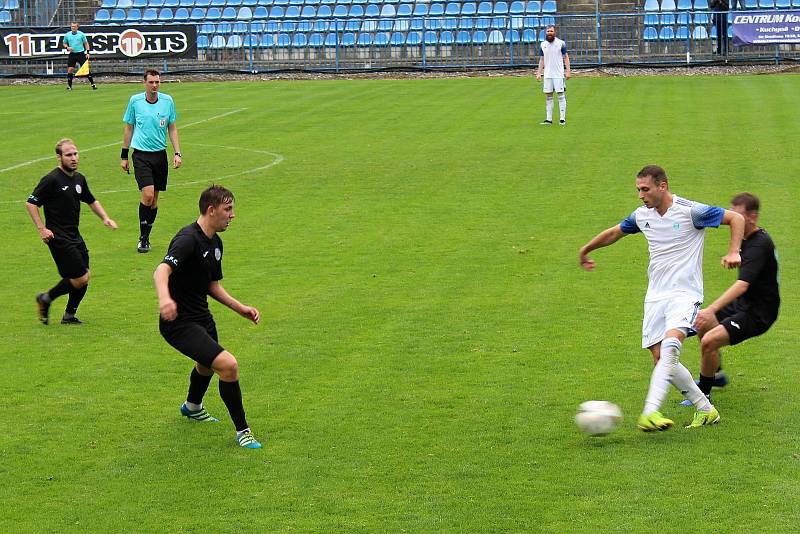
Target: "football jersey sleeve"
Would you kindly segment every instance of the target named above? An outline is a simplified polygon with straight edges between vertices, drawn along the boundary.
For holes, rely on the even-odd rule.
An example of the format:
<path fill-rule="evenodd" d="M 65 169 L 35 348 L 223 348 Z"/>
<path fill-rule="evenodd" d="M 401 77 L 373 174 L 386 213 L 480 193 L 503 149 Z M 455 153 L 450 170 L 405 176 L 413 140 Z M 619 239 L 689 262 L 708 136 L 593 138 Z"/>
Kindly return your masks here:
<path fill-rule="evenodd" d="M 161 262 L 170 265 L 175 270 L 180 269 L 184 262 L 193 254 L 195 247 L 195 240 L 192 235 L 185 233 L 181 233 L 174 238 L 170 244 L 167 254 Z"/>
<path fill-rule="evenodd" d="M 170 104 L 170 111 L 168 119 L 168 124 L 174 124 L 177 119 L 176 108 L 173 101 L 171 99 Z"/>
<path fill-rule="evenodd" d="M 626 234 L 632 234 L 637 233 L 641 231 L 637 223 L 636 224 L 635 211 L 626 218 L 620 223 L 621 230 Z"/>
<path fill-rule="evenodd" d="M 41 207 L 49 197 L 52 180 L 49 175 L 47 175 L 41 179 L 39 183 L 34 190 L 29 196 L 27 202 L 35 205 Z"/>
<path fill-rule="evenodd" d="M 123 117 L 123 121 L 128 124 L 133 125 L 135 124 L 135 116 L 134 101 L 134 97 L 131 97 Z"/>
<path fill-rule="evenodd" d="M 96 200 L 96 199 L 91 192 L 87 182 L 84 177 L 82 180 L 81 191 L 80 197 L 81 201 L 89 205 L 93 204 Z"/>
<path fill-rule="evenodd" d="M 709 206 L 698 202 L 694 202 L 691 207 L 690 211 L 693 224 L 695 228 L 700 229 L 708 227 L 719 227 L 723 218 L 725 210 L 722 208 L 715 206 Z"/>

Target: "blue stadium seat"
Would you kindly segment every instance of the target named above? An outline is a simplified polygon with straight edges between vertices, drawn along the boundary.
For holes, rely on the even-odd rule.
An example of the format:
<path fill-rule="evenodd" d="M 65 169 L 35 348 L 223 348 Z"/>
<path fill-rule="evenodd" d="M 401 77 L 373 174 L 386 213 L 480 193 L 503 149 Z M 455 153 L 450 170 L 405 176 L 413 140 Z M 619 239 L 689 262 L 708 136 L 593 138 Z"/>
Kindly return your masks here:
<path fill-rule="evenodd" d="M 471 30 L 475 28 L 475 17 L 464 17 L 463 15 L 459 21 L 459 27 L 462 29 Z"/>
<path fill-rule="evenodd" d="M 525 6 L 523 2 L 519 0 L 514 0 L 511 4 L 509 11 L 510 14 L 515 15 L 521 15 L 525 13 Z"/>
<path fill-rule="evenodd" d="M 496 15 L 507 15 L 509 12 L 509 8 L 507 2 L 503 1 L 497 1 L 494 6 L 493 13 Z"/>
<path fill-rule="evenodd" d="M 198 35 L 197 38 L 197 45 L 198 49 L 205 49 L 209 47 L 209 40 L 207 35 Z"/>
<path fill-rule="evenodd" d="M 232 7 L 225 7 L 222 12 L 221 19 L 224 20 L 231 21 L 236 19 L 236 8 Z M 176 14 L 177 16 L 177 11 Z"/>
<path fill-rule="evenodd" d="M 393 28 L 393 20 L 385 19 L 379 19 L 377 27 L 377 31 L 382 32 L 391 32 Z"/>
<path fill-rule="evenodd" d="M 315 48 L 320 48 L 324 46 L 324 38 L 323 34 L 319 33 L 314 33 L 310 35 L 308 43 L 310 47 Z"/>
<path fill-rule="evenodd" d="M 231 49 L 235 49 L 242 48 L 243 44 L 241 35 L 234 35 L 229 36 L 229 37 L 226 43 L 226 48 Z"/>
<path fill-rule="evenodd" d="M 291 46 L 291 38 L 289 34 L 285 33 L 280 33 L 277 37 L 275 44 L 276 47 L 281 48 L 287 48 Z"/>
<path fill-rule="evenodd" d="M 467 45 L 471 43 L 471 37 L 469 32 L 465 30 L 460 30 L 456 36 L 455 43 L 459 45 Z"/>
<path fill-rule="evenodd" d="M 310 5 L 304 5 L 299 17 L 303 18 L 310 19 L 316 18 L 317 14 L 315 7 Z"/>
<path fill-rule="evenodd" d="M 288 6 L 288 0 L 273 0 L 272 5 L 274 5 L 284 7 Z M 276 44 L 277 42 L 277 37 L 276 39 Z"/>
<path fill-rule="evenodd" d="M 216 49 L 221 49 L 225 48 L 226 42 L 225 37 L 221 35 L 215 35 L 211 41 L 209 48 Z"/>
<path fill-rule="evenodd" d="M 503 44 L 503 33 L 498 30 L 494 30 L 489 33 L 488 38 L 488 44 Z"/>
<path fill-rule="evenodd" d="M 457 17 L 446 17 L 443 19 L 443 23 L 442 27 L 446 30 L 457 30 L 459 26 Z"/>
<path fill-rule="evenodd" d="M 438 41 L 436 32 L 432 31 L 426 31 L 423 35 L 423 43 L 427 46 L 433 46 L 437 45 Z"/>
<path fill-rule="evenodd" d="M 658 0 L 646 0 L 644 6 L 644 10 L 647 12 L 655 12 L 660 11 L 660 6 Z"/>
<path fill-rule="evenodd" d="M 420 32 L 412 31 L 408 33 L 406 40 L 406 45 L 411 46 L 416 46 L 420 45 L 422 41 L 422 37 Z"/>
<path fill-rule="evenodd" d="M 676 9 L 675 0 L 662 0 L 661 3 L 661 11 L 664 12 L 671 11 L 675 11 Z"/>
<path fill-rule="evenodd" d="M 439 41 L 441 45 L 448 45 L 446 46 L 452 45 L 455 41 L 452 31 L 442 31 L 439 37 Z"/>
<path fill-rule="evenodd" d="M 659 34 L 659 39 L 663 41 L 674 40 L 675 36 L 673 29 L 671 27 L 665 26 L 660 29 Z"/>
<path fill-rule="evenodd" d="M 416 17 L 411 19 L 410 29 L 414 31 L 420 31 L 424 29 L 425 25 L 425 19 L 424 19 L 420 17 Z"/>
<path fill-rule="evenodd" d="M 376 18 L 380 16 L 380 7 L 375 4 L 370 4 L 366 7 L 364 16 L 367 18 Z"/>
<path fill-rule="evenodd" d="M 261 37 L 259 44 L 259 48 L 271 48 L 275 46 L 275 34 L 269 33 L 264 33 Z"/>
<path fill-rule="evenodd" d="M 313 19 L 302 19 L 298 22 L 296 31 L 307 33 L 313 30 Z"/>
<path fill-rule="evenodd" d="M 775 7 L 781 9 L 786 9 L 791 8 L 791 0 L 776 0 L 775 3 Z"/>
<path fill-rule="evenodd" d="M 523 28 L 529 28 L 533 29 L 537 28 L 541 25 L 539 17 L 532 16 L 528 16 L 523 19 Z"/>
<path fill-rule="evenodd" d="M 644 22 L 643 20 L 644 25 L 649 26 L 657 26 L 659 23 L 659 15 L 658 15 L 654 13 L 646 13 L 644 16 Z"/>
<path fill-rule="evenodd" d="M 347 17 L 348 8 L 345 5 L 339 4 L 336 5 L 332 14 L 333 18 L 341 19 Z"/>
<path fill-rule="evenodd" d="M 190 8 L 194 7 L 194 0 L 179 0 L 179 7 L 183 7 Z M 137 0 L 133 0 L 134 4 Z"/>
<path fill-rule="evenodd" d="M 158 19 L 158 12 L 156 8 L 148 7 L 150 8 L 145 8 L 142 14 L 142 22 L 156 22 Z"/>
<path fill-rule="evenodd" d="M 800 0 L 792 0 L 792 7 L 800 7 Z"/>
<path fill-rule="evenodd" d="M 244 36 L 243 43 L 243 47 L 248 48 L 257 48 L 260 42 L 260 38 L 257 35 L 251 34 Z"/>
<path fill-rule="evenodd" d="M 480 15 L 488 15 L 492 13 L 492 3 L 487 1 L 483 1 L 478 5 L 478 9 L 477 13 Z"/>
<path fill-rule="evenodd" d="M 417 3 L 414 8 L 413 12 L 413 16 L 418 17 L 423 17 L 427 15 L 428 13 L 428 8 L 427 4 L 423 3 Z"/>
<path fill-rule="evenodd" d="M 440 3 L 435 3 L 430 6 L 429 12 L 429 16 L 438 17 L 444 15 L 444 5 Z"/>
<path fill-rule="evenodd" d="M 553 0 L 545 0 L 542 5 L 542 13 L 553 14 L 557 12 L 557 3 Z"/>
<path fill-rule="evenodd" d="M 527 44 L 531 44 L 536 42 L 536 33 L 534 29 L 524 29 L 522 36 L 522 42 Z"/>
<path fill-rule="evenodd" d="M 226 0 L 226 6 L 236 7 L 240 7 L 242 4 L 242 0 Z"/>
<path fill-rule="evenodd" d="M 707 0 L 695 0 L 694 4 L 694 8 L 696 11 L 703 10 L 708 10 L 709 8 Z"/>
<path fill-rule="evenodd" d="M 167 7 L 174 8 L 178 7 L 178 0 L 164 0 L 160 3 L 162 7 Z M 161 0 L 156 0 L 159 1 Z"/>
<path fill-rule="evenodd" d="M 693 4 L 692 0 L 678 0 L 677 7 L 678 10 L 681 10 L 688 11 L 693 9 Z"/>
<path fill-rule="evenodd" d="M 395 32 L 390 35 L 389 44 L 394 47 L 403 46 L 405 42 L 405 35 L 401 32 Z"/>
<path fill-rule="evenodd" d="M 327 19 L 332 17 L 332 11 L 330 7 L 331 6 L 324 5 L 320 5 L 317 11 L 317 18 L 320 19 Z"/>
<path fill-rule="evenodd" d="M 306 35 L 303 33 L 295 33 L 292 40 L 292 48 L 302 48 L 306 47 L 308 43 Z"/>
<path fill-rule="evenodd" d="M 462 5 L 461 14 L 463 16 L 474 16 L 477 12 L 476 4 L 473 2 L 466 2 Z"/>
<path fill-rule="evenodd" d="M 205 20 L 206 16 L 206 10 L 202 8 L 194 7 L 190 13 L 189 19 L 194 22 L 199 22 Z M 144 20 L 144 15 L 143 18 Z"/>
<path fill-rule="evenodd" d="M 512 16 L 510 19 L 510 27 L 513 29 L 522 29 L 524 26 L 524 17 L 520 16 Z"/>
<path fill-rule="evenodd" d="M 491 19 L 487 17 L 479 17 L 475 19 L 475 28 L 479 30 L 488 30 L 491 26 Z"/>
<path fill-rule="evenodd" d="M 326 35 L 324 46 L 328 48 L 333 48 L 338 47 L 338 35 L 336 32 L 332 32 Z"/>
<path fill-rule="evenodd" d="M 221 20 L 221 10 L 217 7 L 209 7 L 206 13 L 206 20 L 213 21 L 217 21 Z"/>
<path fill-rule="evenodd" d="M 354 47 L 356 43 L 356 38 L 353 32 L 343 33 L 341 41 L 340 46 L 345 47 Z"/>
<path fill-rule="evenodd" d="M 542 9 L 541 2 L 537 0 L 531 0 L 526 3 L 525 13 L 530 14 L 537 14 L 541 13 Z"/>
<path fill-rule="evenodd" d="M 124 9 L 116 8 L 111 13 L 110 18 L 110 22 L 117 23 L 123 23 L 126 19 L 126 13 Z M 173 17 L 170 9 L 169 14 L 169 18 L 165 21 L 171 22 Z M 160 17 L 159 18 L 161 20 L 165 20 Z"/>
<path fill-rule="evenodd" d="M 679 26 L 675 34 L 675 39 L 678 40 L 686 40 L 688 39 L 690 34 L 689 31 L 688 27 L 684 26 Z"/>
<path fill-rule="evenodd" d="M 377 20 L 366 19 L 361 22 L 359 31 L 362 33 L 374 33 L 377 28 Z"/>
<path fill-rule="evenodd" d="M 705 27 L 701 26 L 694 27 L 693 36 L 693 40 L 705 40 L 709 38 L 708 33 Z"/>
<path fill-rule="evenodd" d="M 396 16 L 395 6 L 391 4 L 384 4 L 381 9 L 380 17 L 384 17 L 388 18 Z"/>
<path fill-rule="evenodd" d="M 267 19 L 268 17 L 268 11 L 266 7 L 264 6 L 256 6 L 254 11 L 253 12 L 253 18 L 256 19 Z"/>
<path fill-rule="evenodd" d="M 280 31 L 286 33 L 291 33 L 295 31 L 297 25 L 295 21 L 288 20 L 284 20 L 284 21 L 280 23 Z"/>
<path fill-rule="evenodd" d="M 519 32 L 516 30 L 510 30 L 505 33 L 505 38 L 504 40 L 506 44 L 519 43 L 521 39 Z"/>
<path fill-rule="evenodd" d="M 95 14 L 95 22 L 101 23 L 105 23 L 110 21 L 110 14 L 108 10 L 104 9 L 99 9 Z M 7 22 L 11 22 L 10 12 L 6 11 L 1 12 L 8 15 L 8 20 L 4 22 Z M 0 14 L 0 20 L 2 17 Z M 1 19 L 0 22 L 3 22 Z"/>
<path fill-rule="evenodd" d="M 122 9 L 128 9 L 133 6 L 132 5 L 132 0 L 118 0 L 117 4 L 117 8 Z"/>
<path fill-rule="evenodd" d="M 507 17 L 496 16 L 492 18 L 491 23 L 491 27 L 496 30 L 498 29 L 502 30 L 506 28 L 508 21 Z"/>
<path fill-rule="evenodd" d="M 486 34 L 484 31 L 476 30 L 473 34 L 471 42 L 477 45 L 483 45 L 487 43 L 488 39 Z"/>
<path fill-rule="evenodd" d="M 658 39 L 658 33 L 657 28 L 650 26 L 644 28 L 643 39 L 646 41 L 654 41 Z"/>
<path fill-rule="evenodd" d="M 197 30 L 199 34 L 209 34 L 213 35 L 216 31 L 216 27 L 214 23 L 206 22 L 200 25 L 199 25 Z"/>
<path fill-rule="evenodd" d="M 174 22 L 187 22 L 189 19 L 189 12 L 187 8 L 179 8 L 175 12 L 173 19 Z"/>
<path fill-rule="evenodd" d="M 407 4 L 401 4 L 397 9 L 396 16 L 399 17 L 410 17 L 412 14 L 412 8 Z"/>
<path fill-rule="evenodd" d="M 233 24 L 232 29 L 232 33 L 241 34 L 249 33 L 248 27 L 248 23 L 242 21 L 238 21 Z"/>
<path fill-rule="evenodd" d="M 211 4 L 211 0 L 195 0 L 194 5 L 196 7 L 208 8 Z"/>
<path fill-rule="evenodd" d="M 661 16 L 660 20 L 660 24 L 663 26 L 670 26 L 675 24 L 675 15 L 672 13 L 663 13 Z"/>
<path fill-rule="evenodd" d="M 279 6 L 273 6 L 270 10 L 269 14 L 269 18 L 272 19 L 282 19 L 284 15 L 284 12 L 283 7 Z"/>
<path fill-rule="evenodd" d="M 446 5 L 445 14 L 448 15 L 460 15 L 461 10 L 460 3 L 455 2 L 451 2 Z"/>
<path fill-rule="evenodd" d="M 357 42 L 357 47 L 368 47 L 372 46 L 372 34 L 368 32 L 364 32 L 359 34 Z"/>
<path fill-rule="evenodd" d="M 694 23 L 697 25 L 705 25 L 709 24 L 710 20 L 709 15 L 708 13 L 696 13 L 694 17 Z"/>
<path fill-rule="evenodd" d="M 361 19 L 350 19 L 346 21 L 344 30 L 347 32 L 358 32 L 360 28 L 361 23 Z"/>
<path fill-rule="evenodd" d="M 107 9 L 112 9 L 116 7 L 116 0 L 102 0 L 100 7 L 100 8 Z M 3 3 L 1 2 L 0 2 L 1 5 Z"/>
<path fill-rule="evenodd" d="M 239 8 L 236 19 L 246 21 L 252 20 L 253 14 L 251 8 L 246 6 L 244 6 Z"/>
<path fill-rule="evenodd" d="M 374 46 L 379 47 L 384 47 L 388 46 L 390 41 L 389 34 L 384 32 L 379 33 L 375 34 L 374 43 L 373 41 Z"/>
<path fill-rule="evenodd" d="M 554 17 L 552 16 L 542 16 L 540 19 L 540 24 L 543 28 L 549 25 L 555 25 L 556 21 Z"/>
<path fill-rule="evenodd" d="M 759 8 L 766 9 L 774 8 L 775 4 L 774 0 L 759 0 Z"/>
<path fill-rule="evenodd" d="M 221 11 L 226 5 L 226 0 L 211 0 L 210 6 L 219 7 Z M 170 0 L 166 0 L 164 1 L 168 1 Z"/>
<path fill-rule="evenodd" d="M 286 9 L 284 16 L 284 18 L 290 18 L 294 19 L 299 18 L 300 14 L 300 9 L 298 6 L 294 5 L 289 5 Z"/>
<path fill-rule="evenodd" d="M 135 7 L 141 9 L 148 7 L 148 0 L 133 0 L 132 3 L 132 7 Z"/>
<path fill-rule="evenodd" d="M 433 18 L 427 18 L 427 29 L 434 30 L 440 30 L 443 26 L 443 19 L 439 17 Z"/>
<path fill-rule="evenodd" d="M 217 33 L 223 35 L 230 35 L 233 31 L 233 25 L 229 22 L 222 22 L 217 24 Z"/>
<path fill-rule="evenodd" d="M 314 23 L 313 31 L 323 33 L 327 32 L 331 23 L 328 20 L 316 19 Z"/>
<path fill-rule="evenodd" d="M 691 23 L 691 15 L 685 12 L 681 12 L 677 14 L 676 23 L 679 25 L 687 25 Z"/>

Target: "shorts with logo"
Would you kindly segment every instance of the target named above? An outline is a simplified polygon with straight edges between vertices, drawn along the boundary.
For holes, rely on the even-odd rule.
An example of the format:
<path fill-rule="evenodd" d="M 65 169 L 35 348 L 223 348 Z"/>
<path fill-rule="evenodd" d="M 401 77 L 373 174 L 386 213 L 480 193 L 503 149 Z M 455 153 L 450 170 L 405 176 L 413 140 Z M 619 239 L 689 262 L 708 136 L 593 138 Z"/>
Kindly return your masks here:
<path fill-rule="evenodd" d="M 178 318 L 172 322 L 160 320 L 159 329 L 161 334 L 168 343 L 177 350 L 188 357 L 206 367 L 211 368 L 215 358 L 225 350 L 219 343 L 215 324 L 212 318 L 203 323 L 191 321 L 183 321 Z"/>
<path fill-rule="evenodd" d="M 165 191 L 167 187 L 168 167 L 167 155 L 166 150 L 154 152 L 142 151 L 134 149 L 132 157 L 135 177 L 140 190 L 147 186 L 153 186 L 158 191 Z"/>
<path fill-rule="evenodd" d="M 56 236 L 47 243 L 51 254 L 56 264 L 59 274 L 63 278 L 72 279 L 79 278 L 85 275 L 89 267 L 89 253 L 84 241 L 70 241 Z"/>
<path fill-rule="evenodd" d="M 645 302 L 642 332 L 642 347 L 647 348 L 660 342 L 664 339 L 667 331 L 675 329 L 681 329 L 688 335 L 692 330 L 694 321 L 702 303 L 693 298 L 684 296 L 667 299 Z"/>
<path fill-rule="evenodd" d="M 85 52 L 72 52 L 68 54 L 67 65 L 68 68 L 79 67 L 84 64 L 87 58 Z"/>
<path fill-rule="evenodd" d="M 550 93 L 555 92 L 560 93 L 565 92 L 566 88 L 564 78 L 544 78 L 543 89 L 543 93 Z"/>
<path fill-rule="evenodd" d="M 731 345 L 735 345 L 748 339 L 765 333 L 771 326 L 772 322 L 765 323 L 746 311 L 738 307 L 735 302 L 725 307 L 716 313 L 717 319 L 726 330 L 729 336 Z"/>

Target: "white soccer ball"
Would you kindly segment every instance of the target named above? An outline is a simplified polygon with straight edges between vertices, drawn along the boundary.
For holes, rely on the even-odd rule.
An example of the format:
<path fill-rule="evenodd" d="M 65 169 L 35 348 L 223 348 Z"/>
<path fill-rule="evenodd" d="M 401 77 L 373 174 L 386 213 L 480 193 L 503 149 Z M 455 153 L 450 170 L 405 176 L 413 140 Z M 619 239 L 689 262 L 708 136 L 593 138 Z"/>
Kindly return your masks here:
<path fill-rule="evenodd" d="M 576 423 L 580 430 L 592 436 L 600 436 L 608 434 L 618 427 L 623 418 L 622 412 L 616 404 L 606 401 L 597 401 L 593 400 L 584 402 L 579 406 L 578 411 L 575 417 Z"/>

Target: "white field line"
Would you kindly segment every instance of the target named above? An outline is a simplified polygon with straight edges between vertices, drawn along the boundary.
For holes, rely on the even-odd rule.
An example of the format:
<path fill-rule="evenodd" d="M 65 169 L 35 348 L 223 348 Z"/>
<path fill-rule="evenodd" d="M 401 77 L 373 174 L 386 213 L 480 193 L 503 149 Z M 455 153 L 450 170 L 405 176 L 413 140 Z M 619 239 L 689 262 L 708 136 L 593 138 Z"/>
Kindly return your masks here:
<path fill-rule="evenodd" d="M 52 155 L 46 156 L 34 159 L 21 163 L 0 169 L 0 173 L 2 173 L 23 167 L 43 161 L 56 158 L 54 154 Z M 187 124 L 181 126 L 181 128 L 185 128 L 204 123 L 213 120 L 219 119 L 246 110 L 247 108 L 238 109 Z M 110 143 L 83 149 L 79 149 L 80 152 L 85 152 L 108 148 L 115 145 L 119 145 L 120 141 Z"/>

